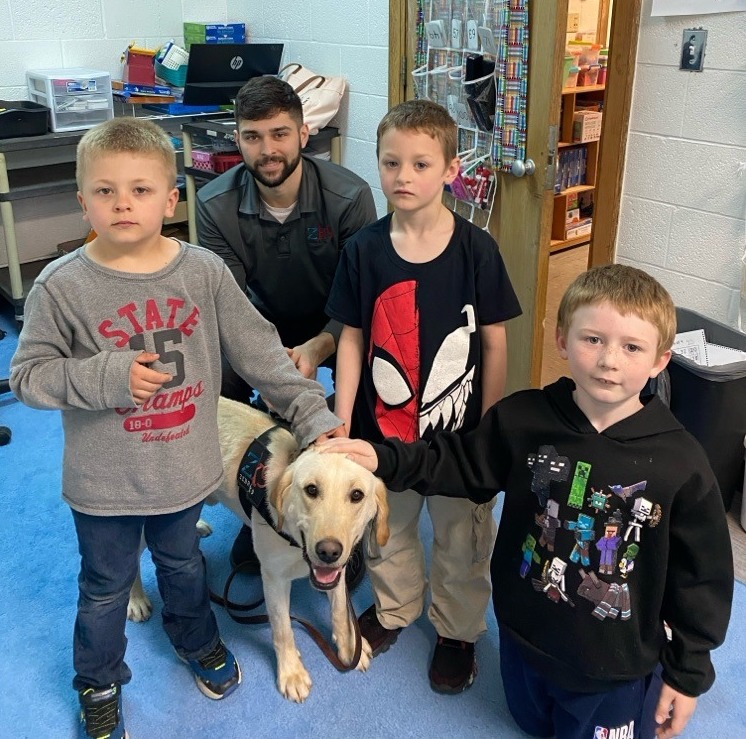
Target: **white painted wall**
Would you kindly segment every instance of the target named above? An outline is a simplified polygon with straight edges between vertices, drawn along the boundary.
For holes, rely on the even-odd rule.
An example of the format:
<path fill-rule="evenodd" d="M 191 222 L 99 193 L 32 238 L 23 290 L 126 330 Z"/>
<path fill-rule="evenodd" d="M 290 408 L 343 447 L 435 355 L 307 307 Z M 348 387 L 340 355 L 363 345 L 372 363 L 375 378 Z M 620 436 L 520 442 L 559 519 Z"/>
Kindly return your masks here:
<path fill-rule="evenodd" d="M 387 208 L 380 190 L 375 158 L 375 130 L 388 107 L 388 0 L 357 0 L 346 4 L 337 0 L 308 0 L 297 2 L 282 0 L 97 0 L 0 0 L 0 100 L 26 99 L 25 70 L 31 68 L 86 66 L 109 71 L 114 79 L 121 76 L 120 56 L 131 41 L 153 49 L 172 38 L 181 43 L 183 22 L 245 22 L 251 41 L 280 41 L 285 43 L 284 61 L 301 61 L 320 73 L 345 75 L 349 82 L 349 94 L 337 121 L 343 133 L 343 163 L 366 179 L 373 186 L 379 212 L 383 214 Z"/>
<path fill-rule="evenodd" d="M 746 249 L 746 53 L 746 12 L 692 16 L 650 17 L 651 0 L 645 0 L 642 18 L 617 248 L 617 261 L 633 264 L 654 274 L 669 290 L 677 304 L 720 321 L 736 326 L 742 273 L 741 257 Z M 683 29 L 701 27 L 709 30 L 702 74 L 678 70 Z"/>

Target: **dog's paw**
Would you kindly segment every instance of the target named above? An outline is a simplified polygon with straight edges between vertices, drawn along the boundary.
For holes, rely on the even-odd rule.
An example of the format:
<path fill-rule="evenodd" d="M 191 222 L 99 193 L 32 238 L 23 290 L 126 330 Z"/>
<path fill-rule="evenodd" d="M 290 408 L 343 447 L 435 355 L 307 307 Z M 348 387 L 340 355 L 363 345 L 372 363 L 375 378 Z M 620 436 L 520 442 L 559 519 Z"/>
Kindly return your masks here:
<path fill-rule="evenodd" d="M 127 619 L 134 622 L 141 622 L 149 620 L 152 614 L 152 604 L 148 597 L 144 593 L 137 595 L 131 593 L 127 609 Z"/>
<path fill-rule="evenodd" d="M 304 702 L 310 693 L 312 685 L 312 679 L 302 663 L 299 667 L 292 671 L 283 671 L 278 676 L 278 687 L 282 695 L 289 700 L 300 703 Z"/>
<path fill-rule="evenodd" d="M 356 646 L 354 640 L 350 640 L 349 643 L 342 644 L 335 636 L 333 640 L 338 644 L 337 653 L 340 661 L 345 665 L 350 666 L 352 663 Z M 359 659 L 354 669 L 361 671 L 366 671 L 369 667 L 372 656 L 372 650 L 367 640 L 361 634 L 361 651 Z"/>
<path fill-rule="evenodd" d="M 139 571 L 130 591 L 127 612 L 127 619 L 136 622 L 148 621 L 152 613 L 152 604 L 144 590 Z"/>
<path fill-rule="evenodd" d="M 213 534 L 213 530 L 210 524 L 206 521 L 202 519 L 199 519 L 196 525 L 197 533 L 200 538 L 205 538 Z"/>
<path fill-rule="evenodd" d="M 361 636 L 362 642 L 362 646 L 360 658 L 357 667 L 356 665 L 356 670 L 364 672 L 368 670 L 372 659 L 372 650 L 367 640 Z"/>

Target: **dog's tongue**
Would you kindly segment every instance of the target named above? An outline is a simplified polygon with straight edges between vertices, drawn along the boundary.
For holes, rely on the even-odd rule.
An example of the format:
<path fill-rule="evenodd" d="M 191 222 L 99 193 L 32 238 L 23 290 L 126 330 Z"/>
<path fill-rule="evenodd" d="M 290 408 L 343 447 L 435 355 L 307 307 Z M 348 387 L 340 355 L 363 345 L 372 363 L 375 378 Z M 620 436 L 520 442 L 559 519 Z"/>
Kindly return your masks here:
<path fill-rule="evenodd" d="M 336 568 L 316 567 L 314 569 L 314 576 L 319 583 L 324 584 L 332 583 L 335 579 L 340 569 Z"/>

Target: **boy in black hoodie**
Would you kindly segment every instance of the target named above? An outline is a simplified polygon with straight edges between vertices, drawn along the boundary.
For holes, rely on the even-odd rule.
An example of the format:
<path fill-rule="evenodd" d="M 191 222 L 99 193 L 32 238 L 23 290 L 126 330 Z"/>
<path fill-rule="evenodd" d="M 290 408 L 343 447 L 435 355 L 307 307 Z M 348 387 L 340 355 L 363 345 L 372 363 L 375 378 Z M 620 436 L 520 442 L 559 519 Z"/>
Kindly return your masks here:
<path fill-rule="evenodd" d="M 340 439 L 325 443 L 324 450 L 342 452 L 383 478 L 390 489 L 432 491 L 481 503 L 506 490 L 504 509 L 492 560 L 493 602 L 500 630 L 501 673 L 508 706 L 518 725 L 530 735 L 562 738 L 621 739 L 676 736 L 682 731 L 696 707 L 697 697 L 715 681 L 709 652 L 724 641 L 734 587 L 730 540 L 719 488 L 702 449 L 657 397 L 639 397 L 648 380 L 662 372 L 670 358 L 676 323 L 674 304 L 665 289 L 645 272 L 623 265 L 606 265 L 580 275 L 564 295 L 558 314 L 557 343 L 561 357 L 568 360 L 572 379 L 564 378 L 544 389 L 520 391 L 494 405 L 475 430 L 463 436 L 443 432 L 432 441 L 406 444 L 390 438 L 374 446 L 360 440 Z"/>

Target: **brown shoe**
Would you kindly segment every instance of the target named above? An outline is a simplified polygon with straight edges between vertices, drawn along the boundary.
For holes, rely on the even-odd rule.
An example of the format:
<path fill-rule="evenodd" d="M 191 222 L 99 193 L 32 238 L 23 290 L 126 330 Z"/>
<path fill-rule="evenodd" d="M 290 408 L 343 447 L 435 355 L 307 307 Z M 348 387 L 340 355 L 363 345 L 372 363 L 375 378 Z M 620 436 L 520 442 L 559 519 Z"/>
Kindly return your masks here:
<path fill-rule="evenodd" d="M 437 642 L 429 671 L 429 675 L 431 687 L 434 691 L 445 693 L 460 693 L 471 686 L 477 674 L 477 665 L 475 657 L 474 644 L 438 636 Z"/>
<path fill-rule="evenodd" d="M 359 618 L 358 621 L 361 634 L 368 642 L 372 650 L 372 657 L 375 657 L 389 649 L 396 641 L 401 630 L 401 627 L 394 629 L 388 629 L 382 626 L 376 615 L 375 605 L 371 605 Z"/>

